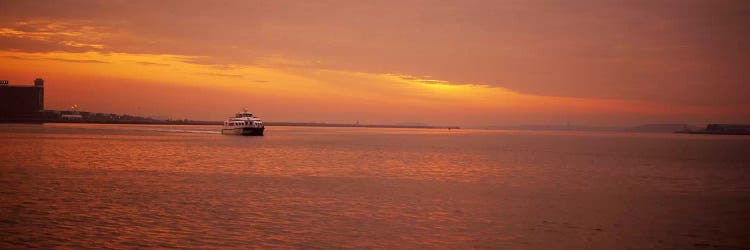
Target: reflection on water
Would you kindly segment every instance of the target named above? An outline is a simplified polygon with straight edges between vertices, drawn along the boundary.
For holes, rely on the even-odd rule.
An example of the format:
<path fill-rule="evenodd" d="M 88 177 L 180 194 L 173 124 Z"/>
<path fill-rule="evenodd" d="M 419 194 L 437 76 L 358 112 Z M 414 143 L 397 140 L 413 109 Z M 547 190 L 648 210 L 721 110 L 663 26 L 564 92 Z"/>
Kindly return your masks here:
<path fill-rule="evenodd" d="M 490 248 L 685 248 L 704 247 L 727 248 L 750 246 L 747 232 L 750 215 L 749 141 L 746 137 L 667 134 L 544 132 L 351 128 L 269 127 L 265 137 L 222 136 L 216 126 L 110 125 L 58 124 L 36 125 L 5 125 L 0 125 L 0 229 L 0 248 L 98 247 L 207 247 L 230 248 L 261 247 Z"/>

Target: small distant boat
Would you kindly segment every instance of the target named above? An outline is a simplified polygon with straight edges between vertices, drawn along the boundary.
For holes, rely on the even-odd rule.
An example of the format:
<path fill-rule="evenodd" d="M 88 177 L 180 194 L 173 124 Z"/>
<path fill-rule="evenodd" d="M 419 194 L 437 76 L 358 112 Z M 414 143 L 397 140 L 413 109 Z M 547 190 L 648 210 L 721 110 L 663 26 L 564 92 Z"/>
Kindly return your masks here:
<path fill-rule="evenodd" d="M 221 129 L 222 134 L 236 135 L 255 136 L 263 136 L 264 131 L 264 127 L 263 122 L 252 114 L 247 112 L 247 110 L 237 113 L 234 118 L 230 118 L 224 122 L 222 130 Z"/>

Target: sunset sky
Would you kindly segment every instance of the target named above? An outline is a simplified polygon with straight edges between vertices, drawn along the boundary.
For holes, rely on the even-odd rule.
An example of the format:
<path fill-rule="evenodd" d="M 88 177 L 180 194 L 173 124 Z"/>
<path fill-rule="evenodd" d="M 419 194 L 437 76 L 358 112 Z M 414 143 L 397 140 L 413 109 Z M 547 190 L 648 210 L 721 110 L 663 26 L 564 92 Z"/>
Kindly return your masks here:
<path fill-rule="evenodd" d="M 414 122 L 441 125 L 478 126 L 532 124 L 560 124 L 626 126 L 647 123 L 750 123 L 750 4 L 744 0 L 607 1 L 221 1 L 22 1 L 0 0 L 0 78 L 15 84 L 31 84 L 36 77 L 45 78 L 46 109 L 66 109 L 74 104 L 87 111 L 220 121 L 245 107 L 267 121 L 330 122 L 388 124 Z"/>

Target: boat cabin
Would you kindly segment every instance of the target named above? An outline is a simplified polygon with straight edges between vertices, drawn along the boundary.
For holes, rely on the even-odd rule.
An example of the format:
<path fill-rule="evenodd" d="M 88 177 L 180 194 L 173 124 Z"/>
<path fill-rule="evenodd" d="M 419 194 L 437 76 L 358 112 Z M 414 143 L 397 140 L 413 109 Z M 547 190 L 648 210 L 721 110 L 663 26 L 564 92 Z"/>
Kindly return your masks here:
<path fill-rule="evenodd" d="M 224 127 L 263 127 L 262 121 L 256 117 L 254 117 L 252 113 L 245 112 L 241 112 L 236 114 L 234 118 L 230 118 L 224 122 Z"/>
<path fill-rule="evenodd" d="M 250 113 L 243 112 L 241 113 L 237 113 L 235 117 L 238 118 L 248 117 L 252 117 L 254 116 Z"/>
<path fill-rule="evenodd" d="M 224 126 L 245 126 L 250 125 L 253 123 L 249 121 L 225 121 L 224 124 Z"/>

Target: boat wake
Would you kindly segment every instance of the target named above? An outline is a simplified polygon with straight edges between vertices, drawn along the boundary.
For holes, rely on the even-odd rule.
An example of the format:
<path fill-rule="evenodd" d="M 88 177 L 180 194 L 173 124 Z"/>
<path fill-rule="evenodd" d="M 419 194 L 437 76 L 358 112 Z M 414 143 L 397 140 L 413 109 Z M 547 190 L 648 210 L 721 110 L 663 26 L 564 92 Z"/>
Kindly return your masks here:
<path fill-rule="evenodd" d="M 195 130 L 185 130 L 167 129 L 159 129 L 153 131 L 160 132 L 179 133 L 188 133 L 207 134 L 220 134 L 220 132 L 219 131 L 215 131 Z"/>

